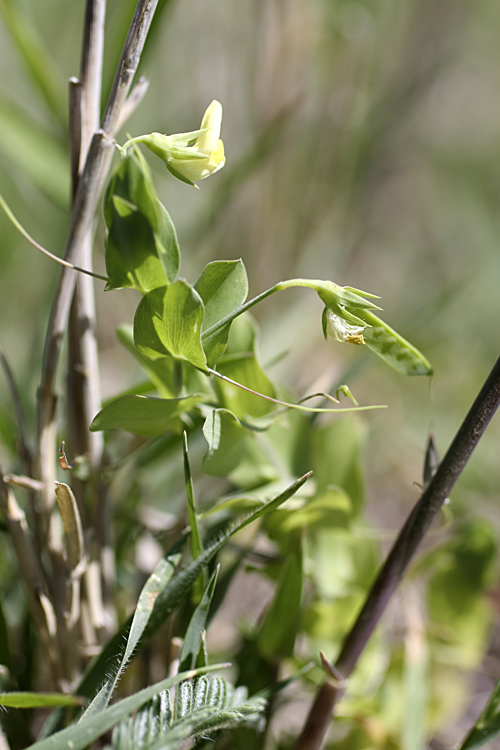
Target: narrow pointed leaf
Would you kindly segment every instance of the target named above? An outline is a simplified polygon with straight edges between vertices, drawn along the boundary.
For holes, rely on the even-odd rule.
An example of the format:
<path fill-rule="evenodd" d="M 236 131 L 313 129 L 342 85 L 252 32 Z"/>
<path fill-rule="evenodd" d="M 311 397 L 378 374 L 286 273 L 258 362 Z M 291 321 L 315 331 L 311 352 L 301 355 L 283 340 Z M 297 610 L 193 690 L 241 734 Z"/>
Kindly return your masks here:
<path fill-rule="evenodd" d="M 203 635 L 206 625 L 207 617 L 217 581 L 218 569 L 216 569 L 212 575 L 206 587 L 200 602 L 196 608 L 191 619 L 184 638 L 184 642 L 179 659 L 179 672 L 195 668 L 197 659 L 202 643 Z"/>
<path fill-rule="evenodd" d="M 226 665 L 213 665 L 200 670 L 194 670 L 171 677 L 142 690 L 127 698 L 107 708 L 98 714 L 89 716 L 49 737 L 30 746 L 30 750 L 82 750 L 120 721 L 163 690 L 170 688 L 183 681 L 191 679 L 199 674 L 223 668 Z"/>
<path fill-rule="evenodd" d="M 191 551 L 194 560 L 203 552 L 203 546 L 200 533 L 195 503 L 193 485 L 189 461 L 188 451 L 187 434 L 184 430 L 183 437 L 183 459 L 185 483 L 186 490 L 187 508 L 191 540 Z M 202 596 L 206 580 L 205 576 L 203 573 L 193 587 L 193 602 L 199 602 Z"/>
<path fill-rule="evenodd" d="M 78 696 L 53 693 L 8 692 L 6 693 L 0 693 L 0 706 L 18 708 L 44 708 L 60 706 L 76 706 L 81 705 L 84 699 Z"/>
<path fill-rule="evenodd" d="M 149 615 L 146 626 L 142 631 L 140 642 L 136 649 L 136 653 L 152 638 L 174 610 L 185 598 L 194 582 L 230 537 L 267 513 L 274 510 L 295 494 L 311 475 L 310 471 L 290 485 L 285 491 L 245 517 L 240 523 L 231 526 L 196 559 L 175 574 L 168 582 L 166 586 L 154 599 L 154 605 Z M 90 698 L 105 675 L 109 673 L 109 664 L 121 654 L 123 641 L 129 637 L 132 618 L 130 618 L 104 647 L 101 653 L 89 667 L 77 688 L 77 694 Z M 45 737 L 59 726 L 63 716 L 57 713 L 44 729 Z M 68 750 L 67 746 L 49 747 L 40 747 L 37 742 L 37 750 Z M 111 709 L 107 709 L 98 715 L 101 716 Z M 121 662 L 120 655 L 118 661 L 118 669 Z M 170 554 L 176 554 L 173 549 Z"/>
<path fill-rule="evenodd" d="M 458 750 L 474 750 L 492 741 L 500 735 L 500 679 L 496 684 L 481 715 L 469 734 L 464 741 Z"/>
<path fill-rule="evenodd" d="M 27 13 L 22 3 L 11 0 L 0 0 L 0 11 L 11 38 L 29 74 L 45 101 L 51 113 L 56 116 L 60 124 L 65 123 L 66 118 L 65 95 L 64 81 L 57 66 L 43 40 L 38 30 Z"/>
<path fill-rule="evenodd" d="M 135 651 L 147 626 L 156 599 L 160 592 L 165 589 L 172 577 L 180 561 L 182 554 L 182 549 L 176 549 L 160 560 L 153 572 L 149 577 L 140 594 L 130 627 L 123 655 L 114 669 L 114 673 L 109 678 L 87 709 L 85 715 L 95 714 L 106 708 L 117 684 L 126 667 L 133 657 Z"/>

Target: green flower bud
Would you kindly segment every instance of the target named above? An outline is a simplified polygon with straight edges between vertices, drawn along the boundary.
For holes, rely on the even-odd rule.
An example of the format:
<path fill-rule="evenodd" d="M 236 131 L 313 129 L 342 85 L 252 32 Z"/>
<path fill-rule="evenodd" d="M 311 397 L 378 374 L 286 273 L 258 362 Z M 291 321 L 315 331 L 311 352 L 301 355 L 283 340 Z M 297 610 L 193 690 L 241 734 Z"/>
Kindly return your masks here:
<path fill-rule="evenodd" d="M 200 130 L 167 136 L 156 132 L 129 140 L 124 146 L 125 150 L 134 143 L 142 143 L 163 160 L 171 173 L 179 179 L 191 185 L 213 174 L 222 168 L 225 163 L 224 147 L 220 135 L 222 115 L 222 105 L 214 99 L 207 109 L 202 121 Z"/>

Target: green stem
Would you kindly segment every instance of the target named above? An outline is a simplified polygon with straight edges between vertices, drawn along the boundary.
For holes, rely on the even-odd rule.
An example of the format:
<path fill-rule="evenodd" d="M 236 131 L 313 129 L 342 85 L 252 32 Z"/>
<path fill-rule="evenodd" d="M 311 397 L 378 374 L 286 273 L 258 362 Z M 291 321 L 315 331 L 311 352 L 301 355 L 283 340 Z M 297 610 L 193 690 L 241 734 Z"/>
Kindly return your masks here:
<path fill-rule="evenodd" d="M 282 290 L 287 282 L 279 282 L 279 283 L 244 304 L 233 311 L 202 333 L 202 341 L 222 329 L 228 324 L 235 320 L 239 316 L 274 293 Z"/>
<path fill-rule="evenodd" d="M 304 406 L 300 403 L 296 404 L 282 401 L 256 391 L 212 369 L 207 367 L 207 371 L 211 374 L 247 392 L 281 406 L 286 408 L 290 408 L 313 413 L 341 413 L 357 411 L 362 411 L 387 408 L 386 405 L 376 405 L 361 407 L 351 407 L 340 409 L 326 409 L 319 407 L 308 407 Z M 305 398 L 322 397 L 336 402 L 329 394 L 323 393 L 315 393 Z"/>

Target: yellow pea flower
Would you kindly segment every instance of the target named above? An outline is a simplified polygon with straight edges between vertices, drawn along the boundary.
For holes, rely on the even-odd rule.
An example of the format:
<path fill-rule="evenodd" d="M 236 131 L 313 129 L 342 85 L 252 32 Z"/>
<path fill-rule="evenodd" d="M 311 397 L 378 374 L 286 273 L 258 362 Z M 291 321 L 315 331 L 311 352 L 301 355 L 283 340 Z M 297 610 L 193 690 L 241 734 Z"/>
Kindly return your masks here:
<path fill-rule="evenodd" d="M 191 185 L 213 174 L 222 168 L 225 163 L 224 147 L 220 135 L 222 116 L 222 105 L 214 99 L 205 112 L 199 131 L 176 134 L 169 136 L 157 133 L 137 137 L 128 141 L 123 148 L 125 150 L 135 143 L 142 143 L 163 160 L 171 173 L 179 179 Z"/>

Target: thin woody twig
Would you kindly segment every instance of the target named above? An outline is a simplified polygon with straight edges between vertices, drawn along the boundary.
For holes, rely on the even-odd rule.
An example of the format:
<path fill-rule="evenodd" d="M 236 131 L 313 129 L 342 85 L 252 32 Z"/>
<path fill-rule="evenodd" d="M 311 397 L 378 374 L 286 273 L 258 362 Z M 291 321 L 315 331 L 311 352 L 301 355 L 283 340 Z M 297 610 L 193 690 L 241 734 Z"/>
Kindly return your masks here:
<path fill-rule="evenodd" d="M 117 125 L 117 130 L 120 130 L 139 105 L 147 92 L 149 86 L 149 82 L 145 77 L 141 76 L 132 89 L 123 106 Z"/>
<path fill-rule="evenodd" d="M 117 72 L 101 124 L 102 129 L 110 135 L 114 136 L 120 124 L 122 109 L 126 102 L 133 79 L 135 75 L 154 14 L 159 0 L 139 0 L 122 53 Z"/>
<path fill-rule="evenodd" d="M 424 492 L 411 512 L 368 594 L 363 607 L 353 627 L 345 639 L 342 650 L 334 666 L 344 680 L 351 674 L 368 640 L 378 623 L 417 549 L 463 470 L 474 449 L 500 404 L 500 362 L 499 358 L 464 420 L 446 454 Z M 295 750 L 319 750 L 327 733 L 335 706 L 344 691 L 341 686 L 327 682 L 320 688 L 303 730 L 295 746 Z"/>

